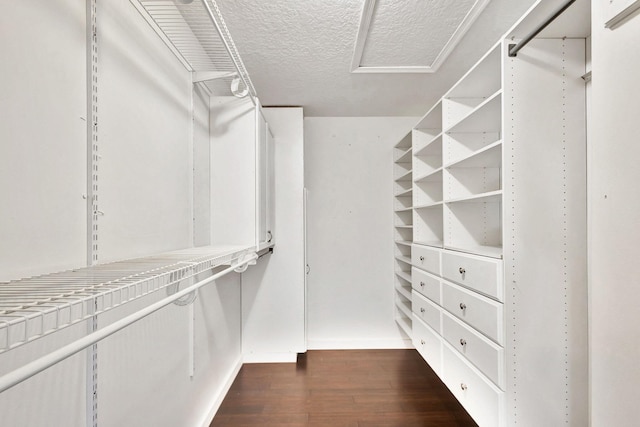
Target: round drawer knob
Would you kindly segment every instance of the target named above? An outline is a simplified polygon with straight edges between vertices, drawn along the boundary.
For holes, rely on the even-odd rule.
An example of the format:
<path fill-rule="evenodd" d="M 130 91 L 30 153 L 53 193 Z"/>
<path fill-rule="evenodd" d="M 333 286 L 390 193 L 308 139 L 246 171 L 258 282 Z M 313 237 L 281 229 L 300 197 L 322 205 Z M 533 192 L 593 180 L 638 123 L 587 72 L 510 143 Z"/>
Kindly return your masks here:
<path fill-rule="evenodd" d="M 420 309 L 421 313 L 424 313 L 426 311 L 424 310 L 426 309 L 422 308 Z"/>
<path fill-rule="evenodd" d="M 462 267 L 459 268 L 459 273 L 462 275 L 466 273 L 466 270 Z"/>
<path fill-rule="evenodd" d="M 459 306 L 461 310 L 465 310 L 467 308 L 465 303 L 463 303 L 461 302 Z"/>
<path fill-rule="evenodd" d="M 465 340 L 461 338 L 460 341 L 460 345 L 462 346 L 466 346 L 467 343 L 466 340 Z"/>
<path fill-rule="evenodd" d="M 425 286 L 425 283 L 424 282 L 420 282 L 420 286 L 423 287 Z"/>
<path fill-rule="evenodd" d="M 424 261 L 424 256 L 421 256 L 419 257 L 420 261 Z"/>
<path fill-rule="evenodd" d="M 463 391 L 466 391 L 468 387 L 467 386 L 467 385 L 463 383 L 462 382 L 460 386 Z"/>
<path fill-rule="evenodd" d="M 425 341 L 423 340 L 421 340 L 421 344 L 424 345 L 425 345 Z"/>

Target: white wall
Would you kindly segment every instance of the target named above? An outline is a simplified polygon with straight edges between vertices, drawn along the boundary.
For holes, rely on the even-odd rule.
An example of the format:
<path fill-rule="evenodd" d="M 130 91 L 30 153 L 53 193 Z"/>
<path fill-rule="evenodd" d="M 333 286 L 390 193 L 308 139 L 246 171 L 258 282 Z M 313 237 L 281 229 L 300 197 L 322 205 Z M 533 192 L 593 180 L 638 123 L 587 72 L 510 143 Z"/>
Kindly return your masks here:
<path fill-rule="evenodd" d="M 417 122 L 417 118 L 404 117 L 386 118 L 381 117 L 359 118 L 313 118 L 305 118 L 305 182 L 308 189 L 308 261 L 311 269 L 308 278 L 308 345 L 309 349 L 330 348 L 389 348 L 405 346 L 404 336 L 394 322 L 393 289 L 393 242 L 392 147 Z"/>
<path fill-rule="evenodd" d="M 636 16 L 613 31 L 605 29 L 601 1 L 593 1 L 592 62 L 593 69 L 592 92 L 592 132 L 589 150 L 589 231 L 591 330 L 590 354 L 591 358 L 591 421 L 593 426 L 636 426 L 640 417 L 637 386 L 640 381 L 638 362 L 640 355 L 639 309 L 634 305 L 640 298 L 640 279 L 635 270 L 640 254 L 640 193 L 637 188 L 640 181 L 638 125 L 640 114 L 640 82 L 638 78 L 640 66 L 640 16 Z"/>
<path fill-rule="evenodd" d="M 211 137 L 210 162 L 211 194 L 210 198 L 211 228 L 211 243 L 215 245 L 237 245 L 248 246 L 256 244 L 256 201 L 255 197 L 256 187 L 256 152 L 255 145 L 256 127 L 255 108 L 249 98 L 238 99 L 232 96 L 226 97 L 212 97 L 210 105 L 210 133 Z"/>
<path fill-rule="evenodd" d="M 193 307 L 170 305 L 98 344 L 98 423 L 101 427 L 132 426 L 206 426 L 211 410 L 220 403 L 241 365 L 241 329 L 240 276 L 234 273 L 202 288 Z M 148 298 L 134 302 L 101 316 L 98 321 L 103 325 L 165 296 L 163 291 Z M 189 316 L 194 318 L 194 349 L 189 348 Z M 193 379 L 189 375 L 189 367 L 192 362 L 195 368 Z M 194 355 L 193 361 L 190 356 L 192 350 Z"/>
<path fill-rule="evenodd" d="M 85 39 L 85 0 L 60 0 L 55 2 L 15 2 L 5 3 L 0 18 L 0 99 L 0 217 L 0 281 L 82 266 L 86 263 L 86 201 L 83 197 L 86 192 L 86 88 Z"/>
<path fill-rule="evenodd" d="M 191 76 L 128 0 L 115 0 L 98 4 L 98 74 L 99 160 L 98 181 L 99 206 L 104 215 L 98 217 L 98 250 L 100 262 L 125 259 L 192 246 L 191 196 L 192 192 L 191 103 L 192 89 Z"/>
<path fill-rule="evenodd" d="M 297 353 L 306 351 L 305 336 L 304 244 L 303 203 L 304 177 L 303 108 L 264 108 L 263 112 L 274 135 L 275 159 L 275 195 L 276 225 L 274 253 L 266 256 L 242 275 L 243 331 L 243 353 L 245 362 L 295 362 Z"/>
<path fill-rule="evenodd" d="M 211 209 L 211 200 L 210 153 L 209 116 L 209 95 L 200 87 L 194 84 L 194 115 L 193 119 L 194 123 L 193 151 L 194 175 L 193 191 L 194 195 L 193 202 L 193 214 L 194 239 L 193 244 L 196 246 L 205 246 L 210 244 L 211 238 L 211 217 L 210 213 Z"/>

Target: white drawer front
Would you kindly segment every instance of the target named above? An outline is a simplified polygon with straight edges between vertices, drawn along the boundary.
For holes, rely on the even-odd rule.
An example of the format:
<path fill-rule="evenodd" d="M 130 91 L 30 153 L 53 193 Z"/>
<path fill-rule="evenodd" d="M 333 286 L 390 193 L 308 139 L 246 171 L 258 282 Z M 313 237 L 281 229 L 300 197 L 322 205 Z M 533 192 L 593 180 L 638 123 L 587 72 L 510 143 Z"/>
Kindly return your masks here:
<path fill-rule="evenodd" d="M 416 349 L 439 377 L 441 377 L 442 367 L 442 337 L 423 322 L 414 314 L 412 320 L 413 344 Z"/>
<path fill-rule="evenodd" d="M 413 291 L 412 294 L 412 310 L 414 314 L 430 326 L 437 332 L 441 333 L 441 308 L 417 292 Z"/>
<path fill-rule="evenodd" d="M 442 276 L 452 281 L 502 301 L 504 296 L 502 278 L 502 262 L 499 260 L 491 259 L 484 257 L 465 255 L 449 252 L 442 252 Z"/>
<path fill-rule="evenodd" d="M 442 307 L 455 316 L 493 340 L 500 345 L 504 345 L 503 316 L 503 304 L 482 296 L 476 293 L 450 283 L 442 282 Z"/>
<path fill-rule="evenodd" d="M 412 247 L 412 263 L 414 266 L 437 275 L 440 275 L 440 256 L 441 250 L 436 248 L 413 244 Z"/>
<path fill-rule="evenodd" d="M 504 365 L 504 349 L 500 347 L 454 317 L 447 313 L 443 313 L 442 322 L 442 337 L 463 355 L 477 368 L 504 391 L 505 386 Z"/>
<path fill-rule="evenodd" d="M 504 393 L 470 366 L 466 361 L 447 345 L 443 345 L 443 355 L 442 380 L 474 419 L 480 427 L 504 427 L 503 415 Z"/>
<path fill-rule="evenodd" d="M 435 302 L 435 303 L 440 304 L 441 299 L 440 280 L 439 278 L 429 273 L 423 271 L 414 267 L 411 269 L 412 285 L 413 289 Z"/>

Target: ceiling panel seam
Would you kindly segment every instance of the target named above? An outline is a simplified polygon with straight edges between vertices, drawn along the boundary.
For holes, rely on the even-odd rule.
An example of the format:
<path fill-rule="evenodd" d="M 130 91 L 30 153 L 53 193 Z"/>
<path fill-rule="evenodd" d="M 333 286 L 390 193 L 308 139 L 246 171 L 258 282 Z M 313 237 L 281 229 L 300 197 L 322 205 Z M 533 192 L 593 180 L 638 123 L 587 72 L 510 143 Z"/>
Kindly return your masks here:
<path fill-rule="evenodd" d="M 472 6 L 434 60 L 431 65 L 395 66 L 391 65 L 387 66 L 363 66 L 361 65 L 367 39 L 370 33 L 370 29 L 373 18 L 377 0 L 364 0 L 364 3 L 354 48 L 351 67 L 351 73 L 435 73 L 453 51 L 458 44 L 491 0 L 477 0 Z"/>

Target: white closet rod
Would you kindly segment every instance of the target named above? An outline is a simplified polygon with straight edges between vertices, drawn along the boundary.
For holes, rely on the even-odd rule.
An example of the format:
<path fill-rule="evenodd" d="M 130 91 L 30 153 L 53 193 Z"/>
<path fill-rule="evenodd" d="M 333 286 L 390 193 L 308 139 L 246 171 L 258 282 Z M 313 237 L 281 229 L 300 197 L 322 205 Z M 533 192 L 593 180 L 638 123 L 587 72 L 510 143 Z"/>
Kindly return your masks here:
<path fill-rule="evenodd" d="M 0 393 L 26 380 L 107 337 L 123 329 L 166 306 L 191 293 L 205 285 L 224 276 L 233 271 L 256 260 L 258 256 L 254 254 L 250 257 L 239 262 L 213 275 L 155 303 L 79 339 L 23 366 L 5 375 L 0 378 Z"/>
<path fill-rule="evenodd" d="M 568 8 L 577 0 L 568 0 L 554 11 L 545 21 L 540 24 L 533 30 L 522 39 L 519 43 L 515 44 L 510 44 L 508 54 L 509 57 L 516 57 L 518 52 L 525 46 L 543 30 L 564 12 Z"/>

